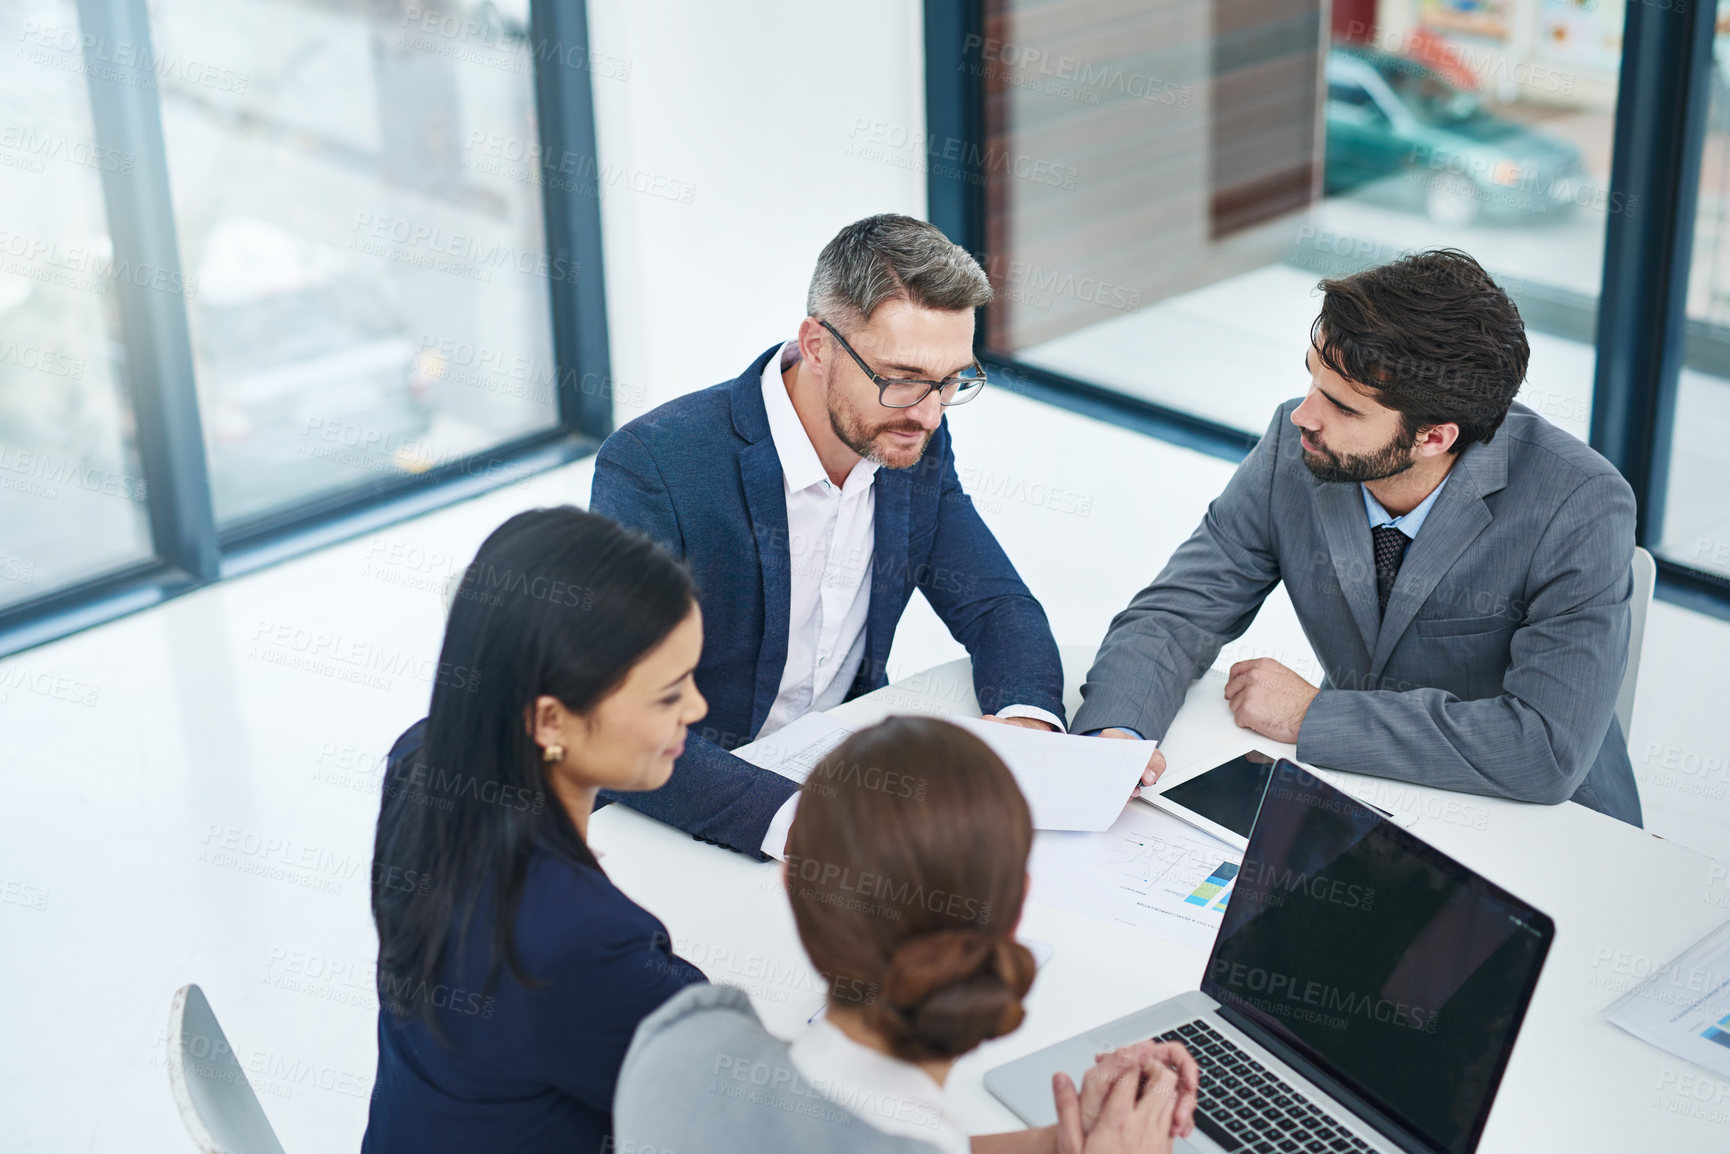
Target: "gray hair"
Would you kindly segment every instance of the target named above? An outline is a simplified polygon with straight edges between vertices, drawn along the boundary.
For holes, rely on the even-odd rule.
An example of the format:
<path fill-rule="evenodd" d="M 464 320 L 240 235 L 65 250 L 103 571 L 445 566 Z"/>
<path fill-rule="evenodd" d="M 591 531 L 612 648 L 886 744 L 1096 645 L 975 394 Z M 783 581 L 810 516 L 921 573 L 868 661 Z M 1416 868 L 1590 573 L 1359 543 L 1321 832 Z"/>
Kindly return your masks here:
<path fill-rule="evenodd" d="M 994 295 L 985 272 L 971 255 L 928 222 L 900 214 L 878 214 L 847 225 L 822 250 L 809 285 L 807 312 L 843 329 L 865 323 L 883 302 L 902 298 L 915 305 L 946 311 L 972 309 L 988 303 Z"/>

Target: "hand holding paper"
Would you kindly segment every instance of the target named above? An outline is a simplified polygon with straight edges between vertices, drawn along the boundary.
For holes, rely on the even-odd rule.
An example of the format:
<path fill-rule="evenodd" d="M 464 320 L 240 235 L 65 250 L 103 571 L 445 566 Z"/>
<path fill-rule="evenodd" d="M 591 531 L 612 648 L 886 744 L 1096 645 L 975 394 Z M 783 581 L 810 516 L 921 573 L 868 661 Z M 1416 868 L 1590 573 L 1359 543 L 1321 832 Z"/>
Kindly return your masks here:
<path fill-rule="evenodd" d="M 1134 740 L 1105 741 L 1063 733 L 1050 733 L 997 724 L 980 719 L 956 719 L 954 723 L 981 738 L 1001 757 L 1014 775 L 1030 806 L 1035 829 L 1097 831 L 1108 829 L 1124 809 L 1157 747 L 1155 742 Z"/>

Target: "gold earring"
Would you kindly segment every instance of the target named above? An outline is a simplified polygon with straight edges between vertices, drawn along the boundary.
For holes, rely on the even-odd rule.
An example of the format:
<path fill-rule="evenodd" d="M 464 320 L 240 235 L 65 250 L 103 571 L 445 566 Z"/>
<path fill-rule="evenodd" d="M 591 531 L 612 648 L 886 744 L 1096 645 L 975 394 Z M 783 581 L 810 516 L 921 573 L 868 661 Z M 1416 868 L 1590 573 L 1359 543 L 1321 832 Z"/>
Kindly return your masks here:
<path fill-rule="evenodd" d="M 550 764 L 556 763 L 563 760 L 565 753 L 564 747 L 557 743 L 546 746 L 543 752 L 543 762 Z"/>

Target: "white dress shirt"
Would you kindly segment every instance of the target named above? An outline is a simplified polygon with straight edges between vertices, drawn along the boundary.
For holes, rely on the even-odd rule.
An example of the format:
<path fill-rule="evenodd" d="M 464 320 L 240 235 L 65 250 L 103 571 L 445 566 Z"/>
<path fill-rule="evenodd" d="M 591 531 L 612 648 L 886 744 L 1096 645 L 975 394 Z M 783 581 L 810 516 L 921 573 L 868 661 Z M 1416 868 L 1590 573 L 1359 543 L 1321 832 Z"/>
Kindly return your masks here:
<path fill-rule="evenodd" d="M 880 465 L 868 460 L 857 461 L 839 488 L 830 480 L 794 408 L 782 374 L 799 359 L 797 343 L 788 341 L 765 365 L 762 376 L 762 393 L 770 431 L 782 469 L 787 513 L 790 580 L 787 656 L 776 697 L 756 738 L 764 738 L 809 711 L 831 709 L 844 701 L 863 664 L 874 548 L 875 477 Z M 763 853 L 780 859 L 797 804 L 797 794 L 785 803 L 772 820 L 762 844 Z M 998 716 L 1034 718 L 1063 729 L 1057 716 L 1036 707 L 1012 704 L 998 711 Z"/>
<path fill-rule="evenodd" d="M 765 365 L 762 381 L 765 409 L 784 478 L 791 576 L 787 656 L 777 695 L 757 737 L 766 736 L 807 712 L 832 708 L 844 701 L 863 661 L 870 588 L 868 579 L 874 550 L 875 476 L 880 465 L 861 458 L 838 488 L 831 482 L 792 404 L 782 376 L 783 361 L 798 354 L 791 341 Z"/>
<path fill-rule="evenodd" d="M 948 1154 L 969 1154 L 970 1139 L 951 1119 L 942 1086 L 918 1066 L 876 1051 L 853 1040 L 825 1018 L 811 1025 L 791 1043 L 789 1054 L 793 1066 L 819 1096 L 851 1113 L 882 1133 L 927 1142 Z"/>

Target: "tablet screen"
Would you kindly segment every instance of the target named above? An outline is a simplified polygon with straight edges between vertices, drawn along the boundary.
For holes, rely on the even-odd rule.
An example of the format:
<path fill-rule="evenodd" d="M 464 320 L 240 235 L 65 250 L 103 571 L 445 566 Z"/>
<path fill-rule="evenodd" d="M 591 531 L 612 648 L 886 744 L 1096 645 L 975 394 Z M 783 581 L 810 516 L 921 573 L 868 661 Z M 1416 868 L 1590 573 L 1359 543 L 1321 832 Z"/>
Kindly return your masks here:
<path fill-rule="evenodd" d="M 1267 784 L 1272 773 L 1275 759 L 1258 751 L 1251 751 L 1161 792 L 1162 797 L 1245 838 L 1249 836 Z"/>

